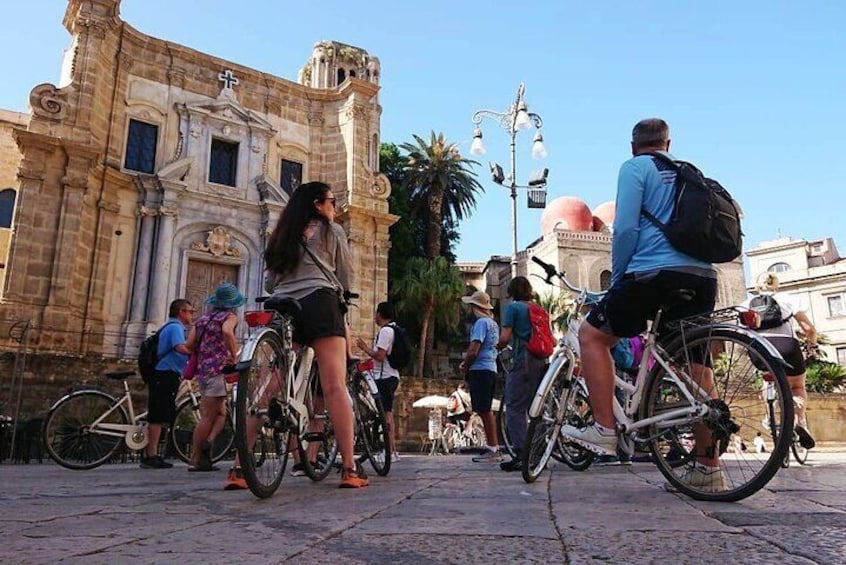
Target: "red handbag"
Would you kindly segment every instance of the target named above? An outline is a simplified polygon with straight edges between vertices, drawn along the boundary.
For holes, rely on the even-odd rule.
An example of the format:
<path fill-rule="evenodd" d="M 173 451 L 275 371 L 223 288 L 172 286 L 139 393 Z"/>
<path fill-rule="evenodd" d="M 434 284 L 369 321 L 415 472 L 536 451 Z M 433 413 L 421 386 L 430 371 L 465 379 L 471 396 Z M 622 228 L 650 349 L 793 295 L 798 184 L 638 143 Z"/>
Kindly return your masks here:
<path fill-rule="evenodd" d="M 193 380 L 196 375 L 198 364 L 198 353 L 202 338 L 208 325 L 208 322 L 199 335 L 193 351 L 190 355 L 187 364 L 183 370 L 182 375 L 182 380 Z"/>

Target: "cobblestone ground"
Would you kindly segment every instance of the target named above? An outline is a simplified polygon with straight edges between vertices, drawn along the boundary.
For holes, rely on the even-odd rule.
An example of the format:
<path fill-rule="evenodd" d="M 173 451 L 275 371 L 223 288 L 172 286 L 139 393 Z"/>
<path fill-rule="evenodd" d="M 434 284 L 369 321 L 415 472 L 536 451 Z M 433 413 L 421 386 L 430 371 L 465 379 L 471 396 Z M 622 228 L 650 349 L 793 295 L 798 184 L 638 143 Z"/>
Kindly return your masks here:
<path fill-rule="evenodd" d="M 371 476 L 371 487 L 361 490 L 337 490 L 337 475 L 315 484 L 306 478 L 286 476 L 276 496 L 261 501 L 247 491 L 223 492 L 224 473 L 187 473 L 184 464 L 169 470 L 143 470 L 134 465 L 111 465 L 88 471 L 70 471 L 52 464 L 0 465 L 0 563 L 149 563 L 284 562 L 356 564 L 371 563 L 493 563 L 640 563 L 846 563 L 846 453 L 812 453 L 809 466 L 783 469 L 765 490 L 742 502 L 729 504 L 702 503 L 663 491 L 661 474 L 649 464 L 592 468 L 580 474 L 558 464 L 531 485 L 493 465 L 472 462 L 469 456 L 403 456 L 386 478 Z"/>

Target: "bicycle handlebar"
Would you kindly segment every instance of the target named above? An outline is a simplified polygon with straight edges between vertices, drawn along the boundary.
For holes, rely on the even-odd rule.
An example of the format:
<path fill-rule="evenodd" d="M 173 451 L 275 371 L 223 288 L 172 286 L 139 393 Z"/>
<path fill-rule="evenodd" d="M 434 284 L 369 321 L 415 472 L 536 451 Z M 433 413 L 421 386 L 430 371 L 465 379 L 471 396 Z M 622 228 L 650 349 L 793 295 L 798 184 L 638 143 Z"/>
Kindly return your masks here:
<path fill-rule="evenodd" d="M 567 279 L 565 273 L 557 270 L 554 266 L 543 261 L 536 256 L 532 256 L 531 260 L 543 268 L 546 274 L 545 283 L 552 285 L 552 277 L 557 277 L 566 288 L 572 292 L 579 294 L 583 294 L 585 298 L 585 304 L 590 305 L 596 304 L 605 294 L 605 292 L 594 292 L 590 291 L 585 288 L 580 288 L 576 286 Z"/>

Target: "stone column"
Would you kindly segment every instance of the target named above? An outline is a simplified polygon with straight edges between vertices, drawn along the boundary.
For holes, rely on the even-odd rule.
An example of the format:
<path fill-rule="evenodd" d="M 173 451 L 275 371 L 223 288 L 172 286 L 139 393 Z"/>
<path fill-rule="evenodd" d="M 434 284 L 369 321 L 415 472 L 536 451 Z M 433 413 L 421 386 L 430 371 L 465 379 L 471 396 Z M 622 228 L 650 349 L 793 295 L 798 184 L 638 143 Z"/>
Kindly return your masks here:
<path fill-rule="evenodd" d="M 178 213 L 176 209 L 162 206 L 159 211 L 159 221 L 156 242 L 155 254 L 152 264 L 151 283 L 152 287 L 146 315 L 150 321 L 162 321 L 166 319 L 169 296 L 170 277 L 173 252 L 172 245 Z"/>
<path fill-rule="evenodd" d="M 138 211 L 140 219 L 139 237 L 137 246 L 135 268 L 129 318 L 130 322 L 139 322 L 144 320 L 148 296 L 148 287 L 150 283 L 150 272 L 156 211 L 142 205 Z"/>

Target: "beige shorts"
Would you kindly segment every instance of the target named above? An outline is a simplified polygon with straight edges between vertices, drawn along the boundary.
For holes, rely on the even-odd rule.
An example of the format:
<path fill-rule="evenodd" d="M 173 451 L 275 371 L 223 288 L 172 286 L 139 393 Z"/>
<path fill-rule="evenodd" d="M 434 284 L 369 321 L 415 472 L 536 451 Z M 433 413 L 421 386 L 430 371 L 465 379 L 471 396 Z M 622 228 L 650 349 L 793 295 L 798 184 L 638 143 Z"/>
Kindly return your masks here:
<path fill-rule="evenodd" d="M 199 388 L 202 396 L 213 397 L 224 397 L 228 396 L 227 386 L 224 375 L 220 374 L 206 379 L 198 379 Z"/>

